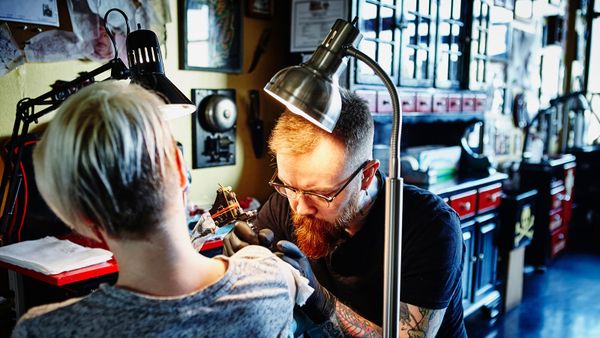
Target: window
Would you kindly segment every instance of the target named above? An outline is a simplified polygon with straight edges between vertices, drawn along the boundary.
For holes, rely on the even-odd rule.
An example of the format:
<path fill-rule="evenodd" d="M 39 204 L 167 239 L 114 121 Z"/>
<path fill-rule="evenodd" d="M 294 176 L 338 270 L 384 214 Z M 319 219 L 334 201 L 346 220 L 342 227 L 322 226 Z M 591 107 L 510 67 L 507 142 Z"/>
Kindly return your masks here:
<path fill-rule="evenodd" d="M 437 63 L 435 67 L 435 86 L 445 88 L 455 88 L 460 86 L 462 70 L 464 44 L 463 44 L 465 32 L 464 18 L 462 12 L 461 0 L 443 0 L 439 2 L 437 37 L 438 35 L 437 55 Z"/>
<path fill-rule="evenodd" d="M 433 0 L 404 0 L 402 7 L 402 11 L 400 64 L 401 68 L 399 85 L 403 86 L 433 86 L 433 79 L 435 28 L 437 8 L 437 1 Z"/>
<path fill-rule="evenodd" d="M 357 48 L 366 54 L 378 63 L 387 74 L 389 74 L 393 81 L 397 82 L 397 61 L 395 57 L 398 53 L 398 46 L 397 13 L 396 8 L 392 0 L 383 0 L 381 1 L 360 1 L 358 8 L 359 28 L 363 37 Z M 370 83 L 379 84 L 382 82 L 365 63 L 355 60 L 356 64 L 356 83 Z"/>
<path fill-rule="evenodd" d="M 479 89 L 483 87 L 487 79 L 488 55 L 488 43 L 490 12 L 490 6 L 486 0 L 473 0 L 473 10 L 471 36 L 471 54 L 469 87 L 472 89 Z"/>

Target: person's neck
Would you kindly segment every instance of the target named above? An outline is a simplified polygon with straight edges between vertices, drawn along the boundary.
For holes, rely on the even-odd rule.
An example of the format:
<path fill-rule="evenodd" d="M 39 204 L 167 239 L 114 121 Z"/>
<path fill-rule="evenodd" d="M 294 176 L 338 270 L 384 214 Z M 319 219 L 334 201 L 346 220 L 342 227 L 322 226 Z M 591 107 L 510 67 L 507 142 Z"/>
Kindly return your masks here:
<path fill-rule="evenodd" d="M 185 222 L 162 226 L 161 232 L 152 236 L 146 240 L 109 240 L 109 247 L 113 253 L 119 266 L 119 276 L 115 287 L 117 287 L 155 296 L 171 297 L 185 295 L 204 288 L 215 282 L 222 277 L 227 268 L 227 263 L 222 260 L 215 260 L 204 257 L 194 250 L 186 232 Z"/>
<path fill-rule="evenodd" d="M 375 176 L 368 188 L 365 190 L 361 191 L 361 195 L 359 203 L 359 210 L 357 215 L 351 223 L 346 229 L 346 231 L 350 237 L 354 236 L 364 225 L 364 223 L 372 208 L 377 198 L 377 194 L 379 193 L 379 177 Z"/>

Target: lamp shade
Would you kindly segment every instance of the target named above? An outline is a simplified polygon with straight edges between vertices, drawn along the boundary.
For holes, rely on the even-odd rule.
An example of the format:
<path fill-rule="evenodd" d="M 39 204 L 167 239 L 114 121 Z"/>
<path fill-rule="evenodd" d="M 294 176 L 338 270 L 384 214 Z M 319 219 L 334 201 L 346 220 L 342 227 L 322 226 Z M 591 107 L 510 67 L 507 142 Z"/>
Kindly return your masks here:
<path fill-rule="evenodd" d="M 276 99 L 281 102 L 292 112 L 300 115 L 326 131 L 331 133 L 335 126 L 339 117 L 341 110 L 341 97 L 337 83 L 337 78 L 335 77 L 324 75 L 312 69 L 306 63 L 298 66 L 292 66 L 281 70 L 268 82 L 264 89 L 268 93 Z"/>
<path fill-rule="evenodd" d="M 155 33 L 150 30 L 139 29 L 139 25 L 137 30 L 128 34 L 126 42 L 130 71 L 131 82 L 138 84 L 145 88 L 153 91 L 157 94 L 165 101 L 166 105 L 161 108 L 164 118 L 168 120 L 193 113 L 196 109 L 195 105 L 165 76 L 164 67 L 158 39 Z"/>
<path fill-rule="evenodd" d="M 309 61 L 298 66 L 292 66 L 277 72 L 264 88 L 265 91 L 281 102 L 291 111 L 305 118 L 328 132 L 332 132 L 338 120 L 341 110 L 341 97 L 338 85 L 339 71 L 345 57 L 347 47 L 356 42 L 360 34 L 354 23 L 349 23 L 341 19 L 336 21 L 329 33 L 318 47 Z"/>

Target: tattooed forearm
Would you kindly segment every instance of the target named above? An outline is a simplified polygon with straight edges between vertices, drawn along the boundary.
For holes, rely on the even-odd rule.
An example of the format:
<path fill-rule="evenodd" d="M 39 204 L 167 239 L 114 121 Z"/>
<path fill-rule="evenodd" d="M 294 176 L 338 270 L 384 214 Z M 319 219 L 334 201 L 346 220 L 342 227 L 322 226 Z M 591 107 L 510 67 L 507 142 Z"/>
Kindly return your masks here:
<path fill-rule="evenodd" d="M 336 316 L 339 324 L 346 336 L 353 337 L 382 337 L 382 332 L 381 328 L 356 313 L 351 309 L 339 301 L 336 304 Z"/>
<path fill-rule="evenodd" d="M 438 310 L 432 310 L 400 302 L 400 320 L 402 336 L 411 337 L 434 337 L 438 330 L 444 315 L 446 309 Z"/>

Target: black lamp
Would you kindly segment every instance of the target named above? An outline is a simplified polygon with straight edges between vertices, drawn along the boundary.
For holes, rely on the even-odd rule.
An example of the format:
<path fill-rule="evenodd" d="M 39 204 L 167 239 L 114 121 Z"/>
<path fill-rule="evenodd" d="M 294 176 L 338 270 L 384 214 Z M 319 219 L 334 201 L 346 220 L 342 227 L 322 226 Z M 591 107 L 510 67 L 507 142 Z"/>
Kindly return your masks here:
<path fill-rule="evenodd" d="M 168 120 L 193 113 L 196 109 L 195 105 L 165 76 L 163 61 L 157 36 L 153 31 L 141 29 L 138 23 L 138 30 L 132 32 L 127 36 L 126 43 L 131 82 L 153 91 L 163 98 L 167 105 L 161 107 L 164 118 Z"/>
<path fill-rule="evenodd" d="M 115 51 L 115 57 L 107 63 L 89 72 L 81 73 L 79 77 L 69 82 L 57 81 L 52 90 L 35 98 L 25 98 L 19 101 L 17 105 L 15 121 L 10 139 L 7 145 L 8 149 L 0 186 L 0 192 L 5 196 L 0 223 L 0 246 L 7 232 L 9 222 L 15 215 L 15 208 L 18 194 L 23 182 L 23 173 L 19 170 L 23 151 L 23 145 L 29 132 L 29 126 L 33 123 L 37 123 L 39 118 L 56 109 L 66 98 L 75 93 L 80 89 L 96 81 L 95 77 L 110 71 L 109 79 L 121 80 L 130 79 L 132 83 L 137 83 L 161 96 L 166 104 L 160 108 L 166 120 L 193 113 L 196 106 L 170 81 L 165 77 L 163 62 L 157 37 L 152 31 L 139 29 L 131 33 L 127 23 L 127 52 L 129 56 L 129 70 L 119 58 L 114 37 L 106 26 L 108 15 L 115 10 L 120 13 L 128 24 L 128 19 L 125 13 L 119 9 L 113 8 L 106 12 L 104 19 L 105 29 L 111 40 Z M 46 107 L 36 112 L 36 107 L 44 106 Z"/>
<path fill-rule="evenodd" d="M 329 132 L 333 130 L 341 112 L 341 98 L 338 86 L 338 70 L 345 56 L 352 56 L 367 64 L 379 76 L 390 93 L 393 110 L 393 118 L 390 145 L 390 171 L 386 183 L 385 240 L 385 251 L 383 329 L 384 337 L 397 337 L 399 332 L 398 327 L 399 319 L 402 216 L 403 181 L 400 175 L 399 165 L 400 161 L 399 149 L 402 118 L 396 88 L 390 78 L 377 63 L 352 46 L 361 33 L 356 27 L 357 17 L 350 23 L 339 18 L 334 24 L 329 33 L 308 62 L 280 70 L 263 89 L 286 106 L 290 110 Z"/>

